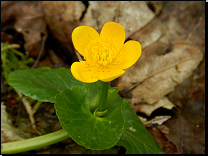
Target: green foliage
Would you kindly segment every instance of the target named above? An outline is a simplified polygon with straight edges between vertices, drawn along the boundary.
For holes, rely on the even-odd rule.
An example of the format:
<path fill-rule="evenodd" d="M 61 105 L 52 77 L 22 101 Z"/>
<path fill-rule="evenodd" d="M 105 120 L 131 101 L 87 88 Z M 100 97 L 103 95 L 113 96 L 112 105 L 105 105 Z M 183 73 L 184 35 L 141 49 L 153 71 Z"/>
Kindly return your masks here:
<path fill-rule="evenodd" d="M 122 136 L 117 144 L 117 146 L 121 146 L 125 147 L 127 151 L 126 154 L 164 154 L 159 144 L 155 141 L 153 137 L 148 131 L 139 119 L 138 117 L 129 105 L 127 105 L 127 106 L 123 112 L 123 113 L 125 120 L 125 125 L 124 127 Z"/>
<path fill-rule="evenodd" d="M 57 115 L 62 126 L 66 130 L 70 136 L 75 141 L 79 144 L 89 149 L 95 150 L 99 150 L 108 149 L 114 146 L 119 140 L 122 134 L 122 130 L 124 126 L 124 119 L 122 113 L 121 106 L 116 108 L 112 110 L 111 114 L 103 118 L 95 116 L 92 114 L 89 108 L 90 97 L 90 93 L 85 86 L 74 86 L 70 89 L 67 89 L 56 95 L 55 107 Z"/>
<path fill-rule="evenodd" d="M 30 68 L 26 65 L 29 63 L 33 62 L 33 59 L 31 58 L 28 59 L 27 56 L 20 52 L 14 49 L 15 48 L 19 48 L 19 45 L 15 44 L 11 44 L 11 46 L 9 43 L 5 43 L 1 42 L 1 60 L 2 62 L 1 66 L 3 70 L 2 74 L 4 77 L 7 84 L 8 78 L 8 76 L 11 71 L 19 69 L 28 69 Z M 20 59 L 18 58 L 19 56 L 20 58 Z"/>
<path fill-rule="evenodd" d="M 46 101 L 54 103 L 60 123 L 72 138 L 79 144 L 87 148 L 94 149 L 104 149 L 112 147 L 117 143 L 118 146 L 126 147 L 127 153 L 136 154 L 140 153 L 145 154 L 163 153 L 161 148 L 149 132 L 148 132 L 135 113 L 128 104 L 128 100 L 125 101 L 117 94 L 118 90 L 109 86 L 107 102 L 109 107 L 107 113 L 101 117 L 96 116 L 92 113 L 96 107 L 99 100 L 99 94 L 102 82 L 98 81 L 94 83 L 83 83 L 74 79 L 69 69 L 61 68 L 52 69 L 48 67 L 43 67 L 38 69 L 22 70 L 11 72 L 9 76 L 8 83 L 13 87 L 22 93 L 34 99 L 41 101 Z M 112 101 L 114 105 L 111 105 Z"/>
<path fill-rule="evenodd" d="M 63 90 L 72 87 L 72 84 L 76 84 L 76 81 L 73 80 L 73 76 L 71 75 L 70 71 L 65 68 L 52 69 L 48 67 L 43 67 L 38 69 L 24 70 L 15 71 L 10 73 L 8 83 L 16 89 L 18 90 L 25 95 L 30 97 L 33 99 L 38 100 L 44 102 L 49 102 L 54 103 L 55 101 L 55 96 Z"/>

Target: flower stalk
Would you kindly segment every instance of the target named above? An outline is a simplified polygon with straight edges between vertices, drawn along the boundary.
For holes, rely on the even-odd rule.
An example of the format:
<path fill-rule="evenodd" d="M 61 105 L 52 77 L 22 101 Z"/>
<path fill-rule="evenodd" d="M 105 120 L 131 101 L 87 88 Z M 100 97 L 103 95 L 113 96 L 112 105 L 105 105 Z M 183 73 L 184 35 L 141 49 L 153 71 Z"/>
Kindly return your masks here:
<path fill-rule="evenodd" d="M 108 93 L 108 90 L 109 82 L 102 82 L 101 95 L 100 102 L 98 106 L 98 111 L 104 111 L 106 109 L 106 105 Z"/>
<path fill-rule="evenodd" d="M 18 141 L 6 143 L 1 144 L 1 154 L 14 154 L 18 153 L 32 150 L 47 146 L 64 140 L 69 138 L 70 137 L 67 132 L 63 129 L 55 132 L 54 132 L 45 135 L 32 138 L 20 141 Z"/>

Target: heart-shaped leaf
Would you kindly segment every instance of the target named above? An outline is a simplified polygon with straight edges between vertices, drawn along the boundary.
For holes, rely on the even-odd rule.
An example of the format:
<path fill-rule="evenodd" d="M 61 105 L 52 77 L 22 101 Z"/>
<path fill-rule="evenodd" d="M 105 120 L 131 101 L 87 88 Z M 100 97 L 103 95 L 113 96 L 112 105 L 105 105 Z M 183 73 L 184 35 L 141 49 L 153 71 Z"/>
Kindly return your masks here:
<path fill-rule="evenodd" d="M 9 75 L 8 83 L 16 89 L 25 95 L 31 97 L 32 99 L 36 99 L 40 101 L 48 102 L 52 102 L 52 104 L 55 100 L 55 95 L 59 93 L 61 91 L 65 89 L 70 88 L 72 83 L 70 82 L 73 80 L 73 76 L 71 75 L 70 71 L 65 68 L 52 69 L 48 67 L 42 67 L 42 68 L 26 70 L 20 70 L 12 72 Z"/>
<path fill-rule="evenodd" d="M 49 102 L 54 103 L 55 101 L 55 96 L 63 90 L 70 88 L 75 85 L 83 85 L 87 86 L 88 89 L 92 91 L 92 96 L 97 93 L 101 86 L 100 81 L 98 81 L 95 83 L 90 84 L 86 84 L 76 80 L 72 75 L 70 69 L 65 68 L 61 67 L 62 68 L 56 68 L 52 69 L 48 67 L 43 67 L 41 68 L 36 69 L 20 70 L 14 71 L 9 74 L 8 83 L 10 85 L 25 95 L 30 97 L 30 98 L 45 102 Z"/>
<path fill-rule="evenodd" d="M 90 111 L 89 107 L 90 97 L 90 93 L 85 86 L 74 86 L 70 89 L 65 90 L 58 94 L 57 94 L 55 102 L 56 113 L 63 128 L 67 131 L 70 136 L 74 140 L 79 144 L 89 149 L 96 150 L 101 150 L 110 148 L 114 146 L 119 140 L 122 134 L 123 129 L 124 125 L 124 120 L 122 112 L 122 106 L 118 107 L 112 111 L 109 115 L 104 118 L 101 118 L 93 115 Z"/>

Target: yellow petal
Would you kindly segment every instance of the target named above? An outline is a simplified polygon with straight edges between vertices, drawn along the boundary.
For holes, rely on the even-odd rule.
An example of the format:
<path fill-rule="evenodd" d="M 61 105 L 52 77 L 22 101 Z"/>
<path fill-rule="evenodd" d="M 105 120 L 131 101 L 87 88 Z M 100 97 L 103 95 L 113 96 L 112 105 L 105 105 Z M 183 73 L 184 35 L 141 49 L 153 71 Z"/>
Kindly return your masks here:
<path fill-rule="evenodd" d="M 75 78 L 76 79 L 82 82 L 89 83 L 95 82 L 99 80 L 98 75 L 97 77 L 98 73 L 98 68 L 96 67 L 89 67 L 86 61 L 83 61 L 79 62 L 74 62 L 71 66 L 71 72 L 72 74 Z"/>
<path fill-rule="evenodd" d="M 120 63 L 121 64 L 117 66 L 121 68 L 121 69 L 125 69 L 130 67 L 138 60 L 141 55 L 142 50 L 141 45 L 138 41 L 130 40 L 125 43 L 120 51 L 118 56 L 116 57 L 119 58 Z"/>
<path fill-rule="evenodd" d="M 113 68 L 108 68 L 104 70 L 101 70 L 99 75 L 99 79 L 104 82 L 108 82 L 113 80 L 117 78 L 125 73 L 125 71 L 121 69 L 116 67 L 111 67 Z"/>
<path fill-rule="evenodd" d="M 85 56 L 85 49 L 89 42 L 97 38 L 99 38 L 99 34 L 98 33 L 93 27 L 87 26 L 80 26 L 76 28 L 75 28 L 72 33 L 72 41 L 76 50 L 83 56 Z"/>
<path fill-rule="evenodd" d="M 126 34 L 125 35 L 125 31 L 122 25 L 119 24 L 114 22 L 107 22 L 103 27 L 101 31 L 100 36 L 101 41 L 102 41 L 109 45 L 109 47 L 113 48 L 115 50 L 119 51 L 122 47 L 124 43 Z"/>

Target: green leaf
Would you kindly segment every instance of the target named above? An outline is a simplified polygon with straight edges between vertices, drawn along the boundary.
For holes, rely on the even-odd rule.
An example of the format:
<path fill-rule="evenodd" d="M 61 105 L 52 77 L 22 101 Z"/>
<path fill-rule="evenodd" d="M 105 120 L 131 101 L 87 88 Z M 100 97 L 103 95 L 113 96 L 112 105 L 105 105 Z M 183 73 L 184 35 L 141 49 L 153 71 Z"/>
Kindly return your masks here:
<path fill-rule="evenodd" d="M 121 138 L 117 144 L 117 146 L 122 146 L 126 148 L 126 154 L 164 154 L 163 150 L 162 149 L 158 143 L 156 142 L 154 138 L 145 127 L 139 119 L 138 117 L 133 110 L 129 105 L 127 105 L 123 113 L 125 120 L 125 125 L 123 131 L 122 137 Z"/>
<path fill-rule="evenodd" d="M 28 96 L 33 99 L 45 102 L 49 102 L 54 103 L 55 101 L 55 96 L 61 91 L 71 87 L 75 85 L 83 85 L 87 87 L 92 93 L 91 95 L 94 97 L 97 94 L 101 87 L 101 81 L 98 81 L 94 83 L 83 83 L 75 79 L 74 78 L 71 73 L 70 69 L 64 68 L 63 67 L 59 68 L 52 69 L 49 67 L 43 67 L 35 69 L 20 70 L 14 71 L 9 74 L 8 83 L 8 84 L 25 95 Z"/>
<path fill-rule="evenodd" d="M 60 68 L 52 69 L 48 67 L 41 67 L 43 68 L 24 70 L 20 70 L 12 72 L 9 75 L 8 83 L 12 86 L 17 90 L 18 90 L 25 95 L 30 97 L 33 99 L 45 102 L 49 102 L 54 103 L 56 94 L 61 93 L 59 92 L 63 90 L 71 87 L 74 85 L 79 84 L 79 82 L 75 80 L 74 79 L 69 69 L 64 68 Z"/>
<path fill-rule="evenodd" d="M 87 87 L 88 93 L 85 88 L 86 94 L 86 99 L 91 99 L 96 96 L 101 89 L 101 82 L 99 81 L 92 83 L 83 83 L 78 81 L 74 79 L 69 69 L 64 68 L 60 68 L 52 69 L 48 67 L 42 67 L 42 68 L 26 70 L 22 70 L 11 72 L 9 76 L 9 84 L 13 87 L 18 90 L 22 93 L 34 99 L 41 101 L 48 101 L 54 103 L 55 101 L 55 97 L 58 93 L 60 97 L 61 95 L 72 91 L 70 90 L 63 91 L 60 95 L 59 93 L 63 90 L 71 88 L 72 86 L 79 85 Z M 122 136 L 117 145 L 125 147 L 128 153 L 134 154 L 143 153 L 143 154 L 148 153 L 148 154 L 155 153 L 163 153 L 161 148 L 150 133 L 149 133 L 145 127 L 134 112 L 128 104 L 123 111 L 123 115 L 125 120 L 125 123 Z M 123 100 L 117 93 L 115 103 L 107 113 L 106 118 L 116 108 L 118 112 L 118 107 L 122 105 L 121 111 L 124 107 L 127 101 L 123 102 Z M 89 117 L 90 110 L 87 114 L 81 113 L 78 115 L 82 118 L 82 114 L 86 115 L 89 119 L 99 121 L 102 123 L 100 120 L 96 120 L 98 117 L 94 119 Z M 76 109 L 86 109 L 86 107 L 81 107 Z M 67 113 L 63 108 L 63 112 L 64 112 L 70 116 L 70 113 Z M 88 133 L 84 133 L 81 135 L 86 135 L 87 138 Z M 75 107 L 75 100 L 73 105 Z M 64 99 L 68 101 L 68 98 Z M 72 117 L 76 119 L 76 116 Z M 81 136 L 80 134 L 76 136 Z M 89 134 L 92 136 L 92 133 Z M 81 92 L 82 90 L 78 91 Z M 117 116 L 114 117 L 117 118 Z"/>
<path fill-rule="evenodd" d="M 120 138 L 122 134 L 122 130 L 124 126 L 124 119 L 122 113 L 121 107 L 118 107 L 111 112 L 107 117 L 103 118 L 97 117 L 92 114 L 89 108 L 90 97 L 90 93 L 85 86 L 74 86 L 70 89 L 65 90 L 58 94 L 57 94 L 55 102 L 55 107 L 57 115 L 62 126 L 68 133 L 72 139 L 76 141 L 79 144 L 89 149 L 96 150 L 101 150 L 110 148 L 116 145 Z"/>

